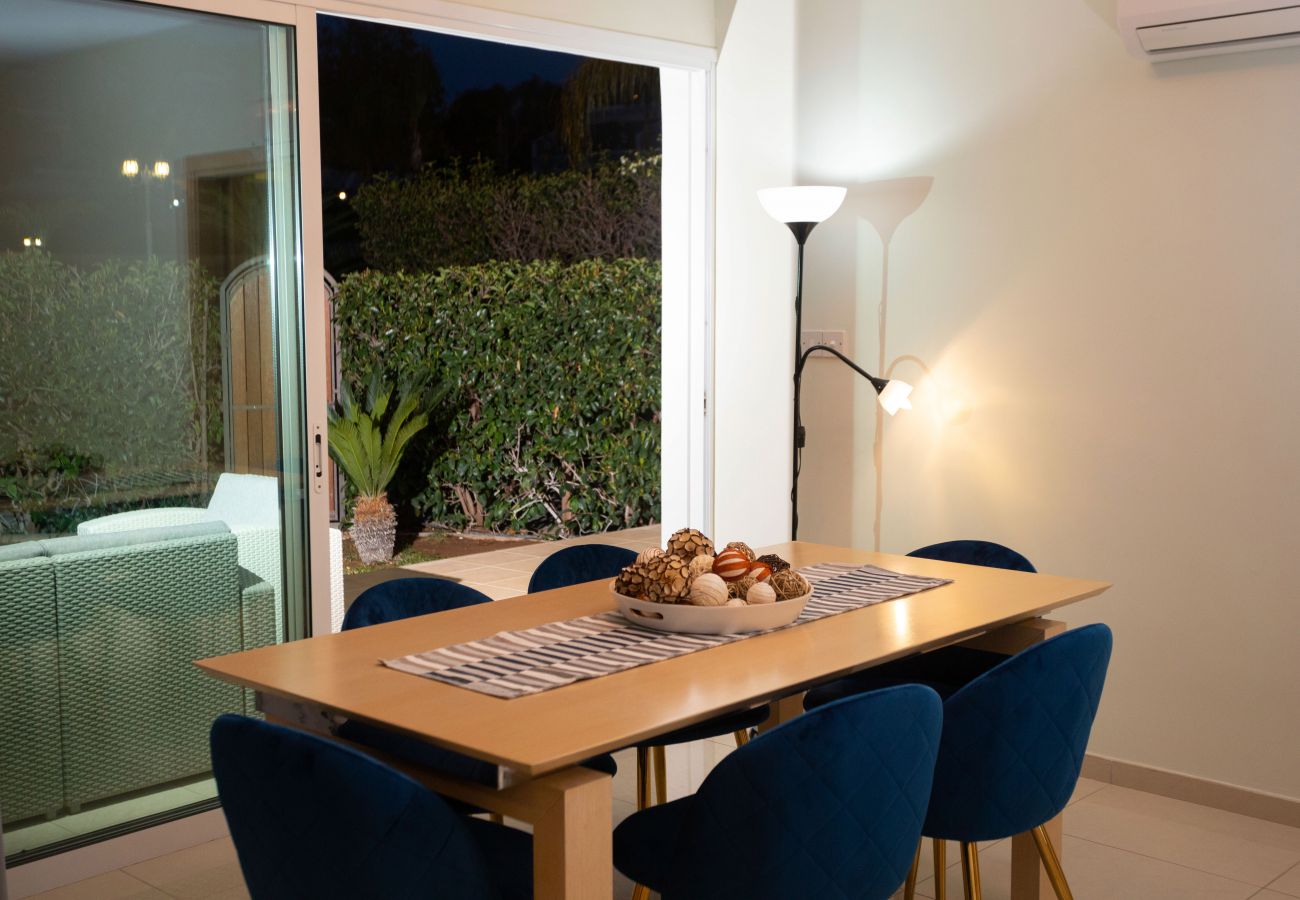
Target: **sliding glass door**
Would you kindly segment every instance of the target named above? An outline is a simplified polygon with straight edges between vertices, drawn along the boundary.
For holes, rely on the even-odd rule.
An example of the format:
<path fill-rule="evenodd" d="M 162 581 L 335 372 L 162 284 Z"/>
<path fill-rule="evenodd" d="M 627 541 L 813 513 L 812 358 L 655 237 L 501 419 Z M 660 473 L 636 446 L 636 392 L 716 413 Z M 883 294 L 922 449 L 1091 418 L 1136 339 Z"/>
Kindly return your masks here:
<path fill-rule="evenodd" d="M 223 711 L 252 713 L 249 695 L 199 674 L 191 661 L 301 636 L 306 623 L 304 415 L 294 32 L 287 26 L 111 0 L 0 0 L 0 425 L 0 809 L 10 863 L 187 812 L 213 803 L 206 735 L 212 719 Z"/>

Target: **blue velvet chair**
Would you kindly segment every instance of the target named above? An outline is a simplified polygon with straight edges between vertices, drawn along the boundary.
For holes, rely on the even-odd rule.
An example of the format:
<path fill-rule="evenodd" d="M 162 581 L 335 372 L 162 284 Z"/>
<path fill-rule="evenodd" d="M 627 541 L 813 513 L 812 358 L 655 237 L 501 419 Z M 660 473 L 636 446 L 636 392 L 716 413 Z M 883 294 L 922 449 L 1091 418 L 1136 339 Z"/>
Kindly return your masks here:
<path fill-rule="evenodd" d="M 210 738 L 213 772 L 246 884 L 253 900 L 320 900 L 369 897 L 400 898 L 435 897 L 451 900 L 491 900 L 532 897 L 531 837 L 494 823 L 457 816 L 442 799 L 413 780 L 367 756 L 318 736 L 236 715 L 223 715 L 213 723 Z"/>
<path fill-rule="evenodd" d="M 925 837 L 960 842 L 966 900 L 980 900 L 977 842 L 997 840 L 1030 831 L 1059 900 L 1070 900 L 1071 894 L 1055 849 L 1043 825 L 1064 810 L 1076 785 L 1105 680 L 1112 647 L 1112 633 L 1106 625 L 1096 624 L 1071 630 L 1018 653 L 958 690 L 944 702 L 944 723 L 931 796 L 923 830 Z M 913 898 L 920 845 L 904 890 L 907 900 Z"/>
<path fill-rule="evenodd" d="M 750 900 L 834 897 L 886 900 L 904 880 L 924 819 L 941 732 L 941 701 L 931 689 L 912 684 L 856 696 L 833 703 L 772 729 L 730 754 L 715 767 L 694 795 L 630 815 L 614 832 L 614 865 L 628 877 L 661 893 L 665 900 Z"/>
<path fill-rule="evenodd" d="M 490 602 L 491 598 L 474 589 L 446 579 L 417 577 L 391 580 L 372 586 L 356 598 L 344 617 L 343 631 Z M 426 767 L 491 786 L 497 785 L 497 769 L 495 765 L 388 730 L 350 719 L 337 729 L 338 736 L 355 743 L 375 748 Z M 584 762 L 586 766 L 613 776 L 618 768 L 611 755 L 603 755 Z M 458 801 L 448 800 L 455 808 L 465 812 L 479 811 Z"/>
<path fill-rule="evenodd" d="M 528 586 L 528 594 L 565 587 L 583 582 L 616 577 L 622 569 L 635 561 L 638 553 L 626 548 L 603 544 L 586 544 L 565 548 L 549 555 L 533 573 Z"/>
<path fill-rule="evenodd" d="M 956 645 L 893 661 L 812 689 L 805 696 L 804 709 L 810 709 L 849 695 L 899 684 L 918 683 L 927 685 L 946 698 L 963 685 L 1004 660 L 1004 655 Z M 1022 554 L 1000 544 L 977 540 L 957 540 L 930 545 L 911 551 L 907 556 L 1034 573 L 1036 569 Z"/>
<path fill-rule="evenodd" d="M 651 762 L 654 766 L 658 803 L 666 802 L 666 747 L 731 734 L 739 747 L 748 740 L 749 731 L 767 719 L 770 711 L 765 706 L 724 715 L 662 735 L 637 745 L 637 800 L 639 810 L 650 806 Z M 637 554 L 629 549 L 603 544 L 587 544 L 566 548 L 549 555 L 536 570 L 530 580 L 528 592 L 533 593 L 601 579 L 612 579 L 625 567 L 635 561 Z"/>

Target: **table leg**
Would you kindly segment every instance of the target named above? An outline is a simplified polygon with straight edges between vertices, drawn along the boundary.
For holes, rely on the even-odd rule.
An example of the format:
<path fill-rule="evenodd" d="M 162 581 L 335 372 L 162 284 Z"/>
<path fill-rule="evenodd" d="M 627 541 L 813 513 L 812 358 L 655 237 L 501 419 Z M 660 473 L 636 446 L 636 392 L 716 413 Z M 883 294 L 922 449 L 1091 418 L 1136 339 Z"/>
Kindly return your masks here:
<path fill-rule="evenodd" d="M 534 897 L 538 900 L 609 900 L 612 896 L 612 778 L 582 769 L 571 769 L 546 779 L 553 800 L 534 822 Z M 597 778 L 586 777 L 585 773 L 596 774 Z"/>
<path fill-rule="evenodd" d="M 1054 900 L 1055 893 L 1040 860 L 1032 833 L 1026 832 L 1012 838 L 1010 899 L 1015 900 Z M 967 641 L 964 645 L 1006 654 L 1013 654 L 1062 632 L 1067 628 L 1063 622 L 1039 618 L 1012 624 Z M 1063 816 L 1058 816 L 1044 825 L 1058 853 L 1062 852 Z"/>
<path fill-rule="evenodd" d="M 769 706 L 770 710 L 769 718 L 759 725 L 757 730 L 761 733 L 767 731 L 803 713 L 803 699 L 804 695 L 801 691 L 799 694 L 780 698 L 771 702 Z"/>

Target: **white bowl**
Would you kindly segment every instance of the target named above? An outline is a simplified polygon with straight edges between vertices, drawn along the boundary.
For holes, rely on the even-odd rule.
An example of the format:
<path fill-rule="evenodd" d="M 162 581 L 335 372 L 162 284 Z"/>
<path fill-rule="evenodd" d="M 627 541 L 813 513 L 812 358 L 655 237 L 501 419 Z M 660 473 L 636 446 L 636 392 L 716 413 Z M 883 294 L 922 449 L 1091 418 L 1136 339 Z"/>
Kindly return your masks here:
<path fill-rule="evenodd" d="M 649 628 L 669 632 L 705 634 L 731 634 L 764 631 L 792 623 L 801 613 L 811 594 L 767 604 L 739 606 L 698 606 L 687 604 L 665 604 L 641 600 L 617 593 L 611 581 L 610 590 L 621 613 L 632 623 Z"/>

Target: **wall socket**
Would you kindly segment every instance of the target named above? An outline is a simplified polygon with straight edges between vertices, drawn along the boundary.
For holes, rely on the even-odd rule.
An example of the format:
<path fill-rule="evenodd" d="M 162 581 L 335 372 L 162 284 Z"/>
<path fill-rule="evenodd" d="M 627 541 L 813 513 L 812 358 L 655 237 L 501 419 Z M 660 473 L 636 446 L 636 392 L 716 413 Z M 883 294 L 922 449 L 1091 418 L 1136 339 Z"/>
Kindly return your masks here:
<path fill-rule="evenodd" d="M 801 332 L 800 351 L 802 353 L 812 346 L 822 344 L 833 348 L 842 353 L 847 353 L 846 340 L 846 332 L 842 330 L 805 330 Z"/>

